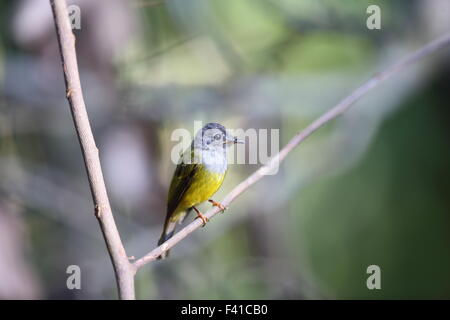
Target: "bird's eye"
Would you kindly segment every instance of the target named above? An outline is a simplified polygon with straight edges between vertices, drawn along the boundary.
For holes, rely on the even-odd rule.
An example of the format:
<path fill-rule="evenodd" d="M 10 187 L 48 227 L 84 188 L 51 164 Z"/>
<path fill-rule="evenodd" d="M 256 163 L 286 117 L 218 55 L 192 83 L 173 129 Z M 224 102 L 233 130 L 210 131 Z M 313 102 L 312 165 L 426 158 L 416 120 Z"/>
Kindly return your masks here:
<path fill-rule="evenodd" d="M 220 134 L 216 134 L 214 137 L 215 140 L 220 140 L 221 139 L 221 135 Z"/>

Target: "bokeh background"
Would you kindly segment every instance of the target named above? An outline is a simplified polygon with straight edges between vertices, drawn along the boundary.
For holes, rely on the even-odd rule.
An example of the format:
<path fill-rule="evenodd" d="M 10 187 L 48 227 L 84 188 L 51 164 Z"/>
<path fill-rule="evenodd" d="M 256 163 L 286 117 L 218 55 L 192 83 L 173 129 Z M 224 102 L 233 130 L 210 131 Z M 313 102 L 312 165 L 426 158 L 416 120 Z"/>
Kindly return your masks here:
<path fill-rule="evenodd" d="M 78 58 L 85 99 L 100 153 L 114 215 L 128 254 L 138 258 L 155 247 L 164 220 L 166 193 L 174 167 L 170 160 L 172 131 L 177 128 L 192 130 L 194 121 L 219 122 L 230 128 L 280 128 L 280 145 L 371 76 L 426 43 L 450 31 L 450 0 L 403 1 L 351 0 L 164 0 L 81 0 L 67 2 L 81 8 L 81 30 L 75 30 Z M 286 158 L 277 175 L 266 177 L 232 204 L 229 210 L 174 248 L 170 259 L 145 266 L 137 276 L 137 298 L 146 299 L 257 299 L 450 298 L 450 101 L 449 48 L 402 72 L 370 93 L 342 117 L 316 133 Z M 82 158 L 68 107 L 50 7 L 47 0 L 2 0 L 0 8 L 0 299 L 111 299 L 117 297 L 112 268 L 95 217 Z M 255 170 L 259 165 L 231 165 L 225 183 L 215 198 L 219 200 L 239 182 Z M 66 289 L 66 267 L 77 264 L 81 269 L 81 290 Z M 368 30 L 366 8 L 372 3 L 381 6 L 381 30 Z M 381 290 L 366 289 L 367 268 L 372 263 L 381 267 Z"/>

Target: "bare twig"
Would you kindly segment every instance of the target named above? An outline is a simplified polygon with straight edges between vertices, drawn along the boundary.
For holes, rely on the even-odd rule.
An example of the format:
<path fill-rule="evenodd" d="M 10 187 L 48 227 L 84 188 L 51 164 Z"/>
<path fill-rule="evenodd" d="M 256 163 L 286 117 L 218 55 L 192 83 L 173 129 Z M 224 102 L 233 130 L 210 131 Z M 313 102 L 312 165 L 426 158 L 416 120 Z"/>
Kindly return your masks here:
<path fill-rule="evenodd" d="M 118 287 L 119 295 L 120 299 L 134 299 L 134 269 L 128 259 L 113 217 L 104 181 L 100 162 L 99 155 L 91 129 L 83 97 L 79 76 L 75 46 L 75 38 L 72 32 L 71 26 L 68 15 L 66 1 L 64 0 L 50 0 L 53 13 L 64 73 L 66 88 L 66 95 L 68 99 L 77 135 L 80 143 L 94 204 L 95 214 L 99 222 L 113 266 Z"/>
<path fill-rule="evenodd" d="M 261 167 L 246 179 L 234 188 L 221 202 L 224 206 L 228 206 L 232 202 L 241 194 L 258 181 L 266 174 L 275 168 L 289 153 L 314 132 L 349 109 L 352 105 L 371 90 L 398 72 L 410 65 L 417 62 L 422 58 L 450 44 L 450 34 L 447 34 L 442 37 L 429 43 L 412 54 L 380 73 L 375 75 L 355 90 L 349 95 L 303 130 L 294 136 L 280 152 L 275 156 L 265 165 Z M 164 252 L 170 249 L 202 225 L 201 220 L 197 219 L 191 223 L 177 233 L 170 239 L 141 258 L 134 262 L 134 267 L 137 270 L 146 264 L 154 260 Z M 210 219 L 220 211 L 218 208 L 214 207 L 204 215 Z"/>

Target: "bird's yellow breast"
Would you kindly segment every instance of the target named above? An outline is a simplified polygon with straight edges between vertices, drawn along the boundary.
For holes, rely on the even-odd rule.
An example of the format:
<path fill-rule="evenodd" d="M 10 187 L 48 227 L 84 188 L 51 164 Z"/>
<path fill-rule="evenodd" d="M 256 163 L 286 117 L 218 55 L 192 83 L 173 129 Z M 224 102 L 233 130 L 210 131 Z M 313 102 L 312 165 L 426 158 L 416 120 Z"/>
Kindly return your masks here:
<path fill-rule="evenodd" d="M 181 214 L 188 209 L 211 198 L 212 195 L 219 189 L 223 182 L 226 174 L 226 170 L 222 173 L 218 173 L 209 171 L 204 165 L 197 171 L 189 188 L 184 194 L 177 207 L 173 216 L 173 220 L 178 220 L 179 216 L 178 212 Z"/>

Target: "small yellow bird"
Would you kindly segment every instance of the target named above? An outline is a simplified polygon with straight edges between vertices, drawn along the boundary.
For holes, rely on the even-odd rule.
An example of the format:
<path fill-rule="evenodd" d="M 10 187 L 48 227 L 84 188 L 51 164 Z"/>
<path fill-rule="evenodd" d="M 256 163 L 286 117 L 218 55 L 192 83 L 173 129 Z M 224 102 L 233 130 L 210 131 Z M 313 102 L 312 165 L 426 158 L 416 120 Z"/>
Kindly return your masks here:
<path fill-rule="evenodd" d="M 238 143 L 243 143 L 235 137 L 228 134 L 224 126 L 217 123 L 208 123 L 197 133 L 189 148 L 183 153 L 174 173 L 168 193 L 167 212 L 163 231 L 158 243 L 159 246 L 173 236 L 177 223 L 181 223 L 192 209 L 196 211 L 197 217 L 201 219 L 204 226 L 208 220 L 195 206 L 207 200 L 222 210 L 226 210 L 224 206 L 210 198 L 221 186 L 226 174 L 227 168 L 227 146 Z M 167 251 L 158 258 L 165 258 L 169 252 Z"/>

